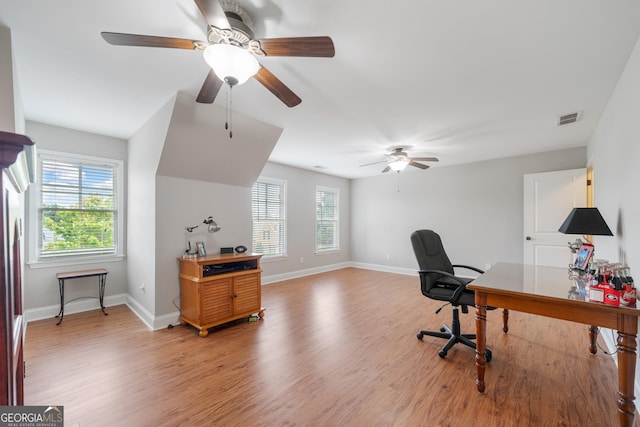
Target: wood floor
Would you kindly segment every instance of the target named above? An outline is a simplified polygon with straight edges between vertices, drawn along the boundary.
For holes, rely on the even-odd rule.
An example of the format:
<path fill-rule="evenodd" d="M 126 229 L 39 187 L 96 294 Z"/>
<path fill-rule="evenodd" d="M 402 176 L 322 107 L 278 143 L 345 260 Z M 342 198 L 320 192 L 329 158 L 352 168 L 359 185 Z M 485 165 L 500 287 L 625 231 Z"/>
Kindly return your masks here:
<path fill-rule="evenodd" d="M 494 356 L 487 370 L 487 394 L 481 395 L 475 389 L 474 351 L 457 344 L 445 360 L 436 355 L 443 341 L 429 336 L 420 341 L 415 337 L 420 328 L 436 329 L 450 321 L 451 311 L 447 306 L 436 316 L 437 303 L 421 296 L 417 277 L 349 268 L 333 272 L 263 286 L 264 321 L 250 322 L 244 320 L 213 330 L 207 338 L 200 338 L 195 329 L 183 325 L 151 333 L 126 306 L 109 307 L 104 317 L 99 310 L 66 316 L 59 327 L 53 319 L 28 324 L 25 348 L 26 365 L 25 405 L 64 405 L 65 426 L 474 426 L 617 426 L 616 407 L 617 372 L 613 359 L 599 350 L 596 356 L 589 355 L 587 326 L 512 311 L 508 335 L 501 332 L 501 309 L 488 313 L 488 344 Z M 473 312 L 462 316 L 463 331 L 474 332 Z"/>

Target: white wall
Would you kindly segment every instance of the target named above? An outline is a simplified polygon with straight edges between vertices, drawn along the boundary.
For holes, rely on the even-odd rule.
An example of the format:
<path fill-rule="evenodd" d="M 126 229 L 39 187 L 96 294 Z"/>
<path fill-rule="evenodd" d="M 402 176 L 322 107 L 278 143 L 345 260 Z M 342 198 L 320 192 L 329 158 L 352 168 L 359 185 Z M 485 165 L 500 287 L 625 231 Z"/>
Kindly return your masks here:
<path fill-rule="evenodd" d="M 594 236 L 596 258 L 608 259 L 612 262 L 620 261 L 628 264 L 635 279 L 636 287 L 640 287 L 640 194 L 637 187 L 640 182 L 640 116 L 640 40 L 632 53 L 615 90 L 593 136 L 588 145 L 588 160 L 594 170 L 594 204 L 600 211 L 615 236 Z M 635 394 L 640 396 L 640 370 L 636 368 Z M 612 345 L 615 341 L 608 331 L 602 331 Z"/>
<path fill-rule="evenodd" d="M 8 132 L 21 133 L 21 131 L 16 129 L 16 114 L 14 90 L 16 86 L 14 82 L 15 72 L 14 74 L 11 34 L 11 30 L 6 27 L 0 26 L 0 130 Z"/>
<path fill-rule="evenodd" d="M 156 243 L 155 247 L 156 257 L 156 317 L 176 312 L 173 322 L 177 320 L 177 309 L 173 301 L 179 306 L 178 258 L 185 252 L 188 238 L 194 250 L 196 241 L 202 241 L 208 254 L 220 253 L 220 247 L 235 247 L 242 244 L 249 247 L 251 240 L 251 188 L 178 178 L 158 176 L 156 180 Z M 208 233 L 206 224 L 202 221 L 209 216 L 213 216 L 222 229 L 216 233 Z M 199 226 L 189 234 L 184 228 L 195 225 Z"/>
<path fill-rule="evenodd" d="M 158 249 L 156 245 L 156 174 L 175 100 L 173 96 L 128 142 L 128 169 L 129 175 L 127 220 L 128 224 L 127 253 L 127 273 L 128 283 L 127 292 L 132 299 L 131 304 L 136 313 L 149 325 L 153 325 L 153 317 L 156 311 L 156 253 Z M 140 287 L 141 283 L 145 285 L 144 292 Z"/>
<path fill-rule="evenodd" d="M 586 147 L 444 167 L 433 167 L 425 171 L 406 171 L 399 174 L 391 173 L 352 181 L 352 209 L 351 260 L 357 263 L 406 269 L 410 272 L 416 269 L 417 265 L 410 242 L 410 233 L 422 228 L 432 229 L 440 234 L 450 259 L 455 263 L 473 265 L 483 269 L 486 263 L 494 263 L 499 261 L 522 262 L 523 250 L 523 178 L 525 174 L 586 167 Z"/>
<path fill-rule="evenodd" d="M 127 289 L 126 265 L 124 261 L 103 262 L 78 266 L 68 265 L 42 268 L 38 265 L 29 264 L 25 270 L 24 283 L 23 287 L 25 292 L 24 307 L 27 310 L 59 305 L 59 297 L 58 284 L 55 276 L 56 272 L 87 269 L 104 267 L 109 271 L 105 293 L 106 297 L 125 293 Z M 36 143 L 37 149 L 46 149 L 65 152 L 102 157 L 125 161 L 126 165 L 127 153 L 126 141 L 114 138 L 28 121 L 26 125 L 26 132 Z M 65 287 L 65 299 L 70 300 L 77 297 L 86 295 L 97 296 L 97 282 L 95 278 L 75 280 L 72 285 Z M 25 246 L 28 250 L 30 236 L 28 226 L 25 226 Z M 125 192 L 127 179 L 125 175 Z"/>
<path fill-rule="evenodd" d="M 596 257 L 628 263 L 639 279 L 640 263 L 640 195 L 638 188 L 640 181 L 640 123 L 637 119 L 640 115 L 640 43 L 634 50 L 605 111 L 589 144 L 588 160 L 594 169 L 594 203 L 615 235 L 614 237 L 595 236 Z"/>
<path fill-rule="evenodd" d="M 311 273 L 346 263 L 351 259 L 351 200 L 350 180 L 274 163 L 268 162 L 259 176 L 285 180 L 287 184 L 287 258 L 270 261 L 264 261 L 262 265 L 264 282 L 268 282 Z M 315 254 L 315 196 L 316 186 L 322 186 L 339 189 L 340 197 L 339 201 L 340 217 L 340 251 L 323 254 Z M 251 248 L 251 240 L 246 246 Z"/>

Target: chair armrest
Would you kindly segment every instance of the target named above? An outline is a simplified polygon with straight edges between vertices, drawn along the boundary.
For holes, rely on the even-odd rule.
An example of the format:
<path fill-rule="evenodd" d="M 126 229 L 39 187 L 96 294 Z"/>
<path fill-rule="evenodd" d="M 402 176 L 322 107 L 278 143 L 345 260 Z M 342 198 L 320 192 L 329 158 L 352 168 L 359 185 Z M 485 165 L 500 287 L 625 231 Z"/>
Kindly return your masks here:
<path fill-rule="evenodd" d="M 483 274 L 486 272 L 476 267 L 465 265 L 451 265 L 455 268 L 463 268 L 475 271 L 479 273 Z"/>

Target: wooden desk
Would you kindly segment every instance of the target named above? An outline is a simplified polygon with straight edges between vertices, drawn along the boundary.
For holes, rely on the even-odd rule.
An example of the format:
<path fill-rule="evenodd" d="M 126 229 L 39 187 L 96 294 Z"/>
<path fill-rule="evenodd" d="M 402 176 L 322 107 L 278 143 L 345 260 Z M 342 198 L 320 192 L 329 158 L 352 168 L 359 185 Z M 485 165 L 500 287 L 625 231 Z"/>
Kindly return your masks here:
<path fill-rule="evenodd" d="M 107 270 L 102 268 L 97 269 L 56 273 L 56 278 L 58 279 L 60 296 L 60 312 L 54 317 L 60 317 L 56 325 L 60 325 L 63 319 L 64 313 L 64 304 L 65 306 L 64 296 L 65 280 L 87 277 L 98 277 L 99 300 L 101 309 L 104 315 L 108 315 L 105 310 L 104 303 L 104 295 L 106 280 Z M 75 299 L 88 298 L 95 298 L 93 297 L 80 297 Z"/>
<path fill-rule="evenodd" d="M 476 352 L 477 384 L 478 391 L 484 393 L 486 385 L 484 380 L 486 364 L 485 354 L 486 344 L 486 307 L 492 306 L 581 323 L 590 325 L 590 352 L 596 353 L 597 326 L 617 330 L 618 386 L 617 406 L 620 426 L 633 426 L 635 412 L 634 395 L 634 386 L 636 362 L 636 339 L 640 309 L 625 307 L 616 307 L 600 303 L 569 299 L 574 283 L 568 276 L 568 269 L 507 263 L 499 263 L 469 284 L 468 288 L 475 291 L 477 346 Z"/>

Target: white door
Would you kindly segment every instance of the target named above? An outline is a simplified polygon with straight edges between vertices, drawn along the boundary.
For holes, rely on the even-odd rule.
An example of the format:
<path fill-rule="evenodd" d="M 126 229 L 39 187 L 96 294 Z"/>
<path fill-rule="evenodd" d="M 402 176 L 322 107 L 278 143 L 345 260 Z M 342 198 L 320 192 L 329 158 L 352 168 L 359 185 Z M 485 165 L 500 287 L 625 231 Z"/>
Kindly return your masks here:
<path fill-rule="evenodd" d="M 586 183 L 586 169 L 570 170 L 524 175 L 524 210 L 523 263 L 528 264 L 566 267 L 573 262 L 574 256 L 568 248 L 568 243 L 582 236 L 567 235 L 557 232 L 560 226 L 574 207 L 586 207 L 587 188 Z"/>

